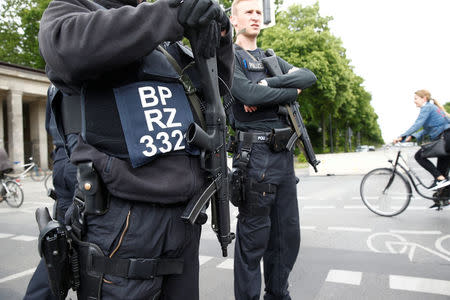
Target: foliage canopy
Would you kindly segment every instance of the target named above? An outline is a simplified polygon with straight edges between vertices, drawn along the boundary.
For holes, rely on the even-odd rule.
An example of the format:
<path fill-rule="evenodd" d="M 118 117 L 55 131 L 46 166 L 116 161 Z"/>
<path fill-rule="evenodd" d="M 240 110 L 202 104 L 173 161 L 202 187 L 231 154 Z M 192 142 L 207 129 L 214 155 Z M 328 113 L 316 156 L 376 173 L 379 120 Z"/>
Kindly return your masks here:
<path fill-rule="evenodd" d="M 330 126 L 327 120 L 332 119 L 332 127 L 342 129 L 350 127 L 356 132 L 360 132 L 364 143 L 382 143 L 381 132 L 377 123 L 377 117 L 370 103 L 372 97 L 363 87 L 364 80 L 355 74 L 340 39 L 334 36 L 330 31 L 328 24 L 333 18 L 319 16 L 319 3 L 309 6 L 293 5 L 286 11 L 278 11 L 283 0 L 276 0 L 276 26 L 264 30 L 258 40 L 259 46 L 263 48 L 272 48 L 280 56 L 295 66 L 309 68 L 315 73 L 318 79 L 317 83 L 311 88 L 302 92 L 298 100 L 313 142 L 317 146 L 322 135 L 325 150 L 325 136 L 335 141 L 336 145 L 342 145 L 344 138 L 340 131 L 334 130 L 331 136 L 326 128 Z M 3 0 L 0 12 L 0 61 L 12 63 L 40 69 L 45 68 L 45 63 L 39 53 L 37 37 L 41 15 L 51 0 Z M 231 6 L 232 0 L 220 0 L 226 8 Z"/>

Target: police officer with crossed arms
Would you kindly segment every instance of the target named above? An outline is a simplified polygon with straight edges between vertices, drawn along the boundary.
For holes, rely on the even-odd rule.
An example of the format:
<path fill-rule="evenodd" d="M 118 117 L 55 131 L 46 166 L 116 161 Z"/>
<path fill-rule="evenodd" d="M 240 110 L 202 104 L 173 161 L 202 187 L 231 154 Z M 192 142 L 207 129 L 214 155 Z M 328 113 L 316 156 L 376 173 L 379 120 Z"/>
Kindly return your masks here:
<path fill-rule="evenodd" d="M 280 113 L 280 105 L 296 101 L 298 94 L 304 89 L 314 84 L 317 78 L 309 69 L 294 67 L 277 56 L 277 63 L 284 75 L 270 76 L 262 60 L 272 54 L 257 47 L 257 39 L 262 23 L 262 10 L 258 0 L 235 0 L 232 5 L 231 22 L 235 29 L 237 36 L 235 46 L 235 68 L 232 91 L 235 101 L 232 110 L 237 139 L 239 143 L 233 159 L 233 167 L 241 170 L 244 175 L 240 202 L 234 201 L 239 209 L 234 261 L 234 292 L 237 300 L 260 300 L 261 280 L 260 262 L 263 258 L 264 265 L 265 299 L 291 299 L 288 290 L 288 278 L 296 260 L 300 243 L 300 229 L 295 177 L 292 152 L 287 150 L 286 146 L 293 132 L 287 123 L 286 116 Z"/>
<path fill-rule="evenodd" d="M 192 84 L 201 103 L 202 85 L 190 50 L 178 42 L 192 30 L 198 31 L 201 55 L 208 57 L 216 52 L 219 76 L 226 85 L 231 86 L 233 62 L 233 52 L 229 20 L 217 4 L 210 0 L 159 0 L 153 4 L 134 0 L 53 0 L 44 13 L 40 25 L 39 40 L 40 50 L 46 62 L 46 72 L 50 80 L 65 93 L 80 95 L 82 123 L 81 137 L 71 156 L 71 161 L 78 166 L 78 186 L 73 204 L 65 216 L 72 232 L 72 243 L 79 257 L 80 286 L 77 293 L 79 299 L 198 299 L 200 225 L 186 224 L 179 218 L 191 197 L 199 191 L 205 180 L 205 172 L 201 169 L 198 156 L 199 150 L 187 144 L 184 137 L 188 125 L 202 118 L 191 102 L 193 88 L 183 88 Z"/>

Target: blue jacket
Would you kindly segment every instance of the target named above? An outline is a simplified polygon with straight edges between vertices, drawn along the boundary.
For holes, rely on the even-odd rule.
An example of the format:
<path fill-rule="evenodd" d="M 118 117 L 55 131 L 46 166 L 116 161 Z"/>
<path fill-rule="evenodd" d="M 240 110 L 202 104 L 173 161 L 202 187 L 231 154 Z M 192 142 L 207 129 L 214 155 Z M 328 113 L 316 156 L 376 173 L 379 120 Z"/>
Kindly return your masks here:
<path fill-rule="evenodd" d="M 428 134 L 431 138 L 433 140 L 437 139 L 442 132 L 446 129 L 450 128 L 449 120 L 444 112 L 431 102 L 427 102 L 426 104 L 421 107 L 419 115 L 415 122 L 406 132 L 401 135 L 403 137 L 411 136 L 415 137 L 418 141 L 422 140 L 424 136 Z M 417 132 L 420 128 L 424 128 Z"/>

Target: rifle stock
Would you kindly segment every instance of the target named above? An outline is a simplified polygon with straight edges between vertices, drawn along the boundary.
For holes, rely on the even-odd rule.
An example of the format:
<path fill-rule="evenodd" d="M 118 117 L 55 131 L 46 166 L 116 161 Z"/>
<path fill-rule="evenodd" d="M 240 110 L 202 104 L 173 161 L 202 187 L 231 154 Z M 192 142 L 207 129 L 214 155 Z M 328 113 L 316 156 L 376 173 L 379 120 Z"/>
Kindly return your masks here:
<path fill-rule="evenodd" d="M 227 257 L 227 247 L 231 242 L 235 235 L 230 232 L 230 222 L 228 192 L 228 176 L 226 144 L 226 137 L 227 131 L 226 118 L 219 91 L 217 61 L 215 56 L 210 58 L 206 59 L 199 54 L 196 43 L 197 39 L 197 32 L 191 29 L 188 34 L 194 55 L 196 66 L 199 72 L 203 90 L 203 94 L 206 104 L 205 116 L 206 126 L 206 131 L 196 124 L 191 124 L 186 135 L 187 143 L 197 146 L 201 149 L 201 162 L 202 168 L 208 172 L 209 185 L 205 194 L 205 192 L 197 199 L 192 200 L 195 204 L 189 204 L 186 210 L 183 214 L 182 218 L 192 223 L 196 216 L 191 212 L 199 212 L 209 200 L 213 201 L 211 206 L 212 216 L 212 227 L 216 234 L 221 246 L 223 256 Z"/>

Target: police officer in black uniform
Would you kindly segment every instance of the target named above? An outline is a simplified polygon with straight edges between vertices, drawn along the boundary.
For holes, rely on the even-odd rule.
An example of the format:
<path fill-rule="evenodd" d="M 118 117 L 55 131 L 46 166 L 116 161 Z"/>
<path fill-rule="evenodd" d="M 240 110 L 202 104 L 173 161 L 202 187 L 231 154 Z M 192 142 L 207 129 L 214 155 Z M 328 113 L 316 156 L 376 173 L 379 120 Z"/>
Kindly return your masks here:
<path fill-rule="evenodd" d="M 77 142 L 81 124 L 81 114 L 79 96 L 65 95 L 52 84 L 48 90 L 47 94 L 46 115 L 46 132 L 51 135 L 54 148 L 52 152 L 53 164 L 53 174 L 52 172 L 53 185 L 56 198 L 55 218 L 62 224 L 64 224 L 65 213 L 72 202 L 75 189 L 77 183 L 76 178 L 76 166 L 71 163 L 69 157 Z M 58 299 L 51 292 L 49 284 L 47 271 L 43 260 L 41 260 L 28 285 L 24 300 Z M 65 121 L 67 123 L 57 125 L 54 110 L 58 114 L 66 116 Z M 64 96 L 65 101 L 61 101 Z"/>
<path fill-rule="evenodd" d="M 79 258 L 80 285 L 77 293 L 80 299 L 199 299 L 198 278 L 199 274 L 198 251 L 200 235 L 200 226 L 185 223 L 179 218 L 187 203 L 201 188 L 206 178 L 199 162 L 199 150 L 186 144 L 184 135 L 189 124 L 200 119 L 202 87 L 190 50 L 178 42 L 190 30 L 198 30 L 201 55 L 207 57 L 216 51 L 219 75 L 225 85 L 231 86 L 233 62 L 234 58 L 229 20 L 217 4 L 210 0 L 160 0 L 153 3 L 139 3 L 135 0 L 54 0 L 43 14 L 39 35 L 40 50 L 47 64 L 46 71 L 49 78 L 64 93 L 81 95 L 82 127 L 81 136 L 70 160 L 78 166 L 78 185 L 74 202 L 66 214 L 75 251 Z M 194 93 L 199 96 L 195 101 Z"/>
<path fill-rule="evenodd" d="M 239 211 L 234 261 L 234 280 L 235 296 L 237 300 L 255 300 L 260 298 L 261 282 L 260 262 L 263 257 L 264 265 L 265 299 L 291 299 L 288 290 L 288 278 L 297 256 L 300 243 L 299 215 L 296 192 L 296 179 L 293 166 L 293 153 L 285 148 L 292 131 L 283 115 L 279 115 L 279 105 L 295 101 L 301 90 L 315 83 L 316 77 L 310 70 L 296 68 L 278 57 L 278 63 L 284 75 L 271 77 L 261 60 L 269 54 L 257 47 L 256 40 L 261 28 L 262 10 L 257 0 L 235 0 L 233 3 L 231 21 L 237 33 L 235 48 L 235 70 L 232 91 L 235 101 L 232 110 L 237 139 L 239 144 L 233 160 L 233 167 L 241 170 L 243 174 L 242 200 L 238 203 Z"/>

